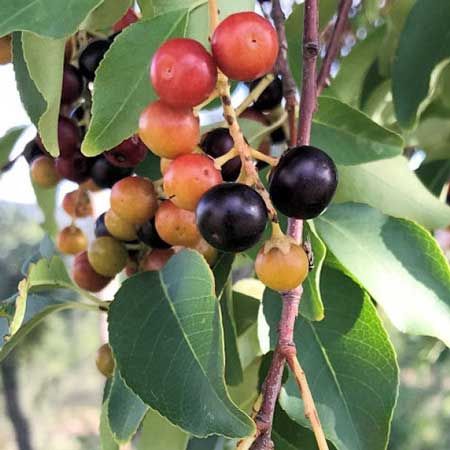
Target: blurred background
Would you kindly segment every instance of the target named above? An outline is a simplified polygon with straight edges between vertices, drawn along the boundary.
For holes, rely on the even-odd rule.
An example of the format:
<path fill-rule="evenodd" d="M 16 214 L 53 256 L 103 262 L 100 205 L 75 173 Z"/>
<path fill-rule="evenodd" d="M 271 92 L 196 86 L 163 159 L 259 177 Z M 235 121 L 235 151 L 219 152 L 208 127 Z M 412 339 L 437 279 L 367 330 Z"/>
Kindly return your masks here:
<path fill-rule="evenodd" d="M 33 331 L 26 340 L 0 367 L 0 450 L 91 450 L 99 448 L 98 423 L 104 380 L 95 368 L 95 353 L 101 342 L 101 324 L 98 315 L 69 312 L 50 316 L 44 323 Z M 441 343 L 431 338 L 406 336 L 396 331 L 386 319 L 385 324 L 396 348 L 401 370 L 401 388 L 392 428 L 389 450 L 450 450 L 450 351 Z M 29 178 L 26 161 L 19 160 L 15 167 L 0 178 L 0 228 L 2 235 L 0 242 L 0 298 L 5 299 L 15 293 L 22 263 L 34 250 L 44 235 L 39 225 L 42 220 Z M 20 102 L 11 65 L 0 66 L 0 86 L 2 101 L 0 105 L 0 137 L 12 126 L 31 125 L 16 146 L 15 154 L 19 154 L 35 132 Z M 60 187 L 59 198 L 74 188 L 69 182 Z M 4 334 L 4 319 L 0 319 L 0 333 Z M 68 220 L 61 215 L 57 221 Z"/>

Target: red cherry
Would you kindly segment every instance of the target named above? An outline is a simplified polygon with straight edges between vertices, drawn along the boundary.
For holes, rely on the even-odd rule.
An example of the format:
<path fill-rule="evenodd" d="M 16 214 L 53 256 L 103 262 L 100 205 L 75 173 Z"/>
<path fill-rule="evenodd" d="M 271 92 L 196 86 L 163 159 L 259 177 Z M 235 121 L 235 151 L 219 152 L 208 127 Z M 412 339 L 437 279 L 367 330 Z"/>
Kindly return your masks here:
<path fill-rule="evenodd" d="M 174 107 L 193 107 L 207 99 L 214 89 L 217 81 L 217 69 L 211 56 L 201 44 L 192 39 L 176 38 L 167 41 L 161 45 L 154 55 L 151 66 L 151 81 L 156 92 L 164 102 Z"/>
<path fill-rule="evenodd" d="M 127 139 L 113 149 L 104 154 L 105 158 L 112 164 L 118 167 L 127 168 L 131 168 L 136 166 L 146 158 L 148 150 L 144 143 L 140 140 L 138 136 L 134 136 L 128 139 Z"/>
<path fill-rule="evenodd" d="M 214 33 L 211 42 L 213 55 L 217 65 L 230 78 L 242 81 L 251 81 L 266 74 L 272 70 L 278 55 L 279 47 L 277 33 L 269 21 L 254 12 L 241 12 L 229 16 L 219 24 Z"/>

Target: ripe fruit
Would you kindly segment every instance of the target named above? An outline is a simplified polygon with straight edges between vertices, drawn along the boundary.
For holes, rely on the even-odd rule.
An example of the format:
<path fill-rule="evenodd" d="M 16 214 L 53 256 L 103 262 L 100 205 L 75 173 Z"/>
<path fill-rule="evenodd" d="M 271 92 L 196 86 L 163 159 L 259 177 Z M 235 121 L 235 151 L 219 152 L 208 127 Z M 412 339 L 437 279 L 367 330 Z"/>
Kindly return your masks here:
<path fill-rule="evenodd" d="M 106 287 L 110 282 L 112 278 L 103 276 L 96 273 L 90 264 L 87 255 L 87 251 L 84 251 L 76 256 L 74 260 L 72 271 L 72 276 L 76 284 L 81 288 L 88 291 L 93 292 L 98 292 Z"/>
<path fill-rule="evenodd" d="M 215 61 L 221 70 L 230 78 L 242 81 L 250 81 L 260 77 L 271 71 L 278 55 L 278 38 L 275 30 L 268 20 L 253 12 L 241 12 L 229 16 L 219 24 L 214 33 L 211 40 L 212 51 Z"/>
<path fill-rule="evenodd" d="M 70 105 L 80 98 L 83 90 L 83 79 L 79 70 L 75 66 L 68 64 L 64 66 L 62 86 L 61 103 L 66 105 Z"/>
<path fill-rule="evenodd" d="M 155 220 L 153 219 L 141 225 L 137 229 L 137 235 L 139 240 L 145 244 L 153 248 L 160 249 L 166 249 L 171 247 L 169 244 L 162 240 L 157 231 L 155 225 Z"/>
<path fill-rule="evenodd" d="M 71 156 L 80 149 L 81 142 L 81 136 L 80 131 L 78 127 L 74 121 L 70 119 L 60 115 L 58 123 L 58 142 L 60 150 L 60 156 L 66 158 Z M 38 143 L 42 143 L 39 138 Z"/>
<path fill-rule="evenodd" d="M 109 344 L 104 344 L 98 349 L 96 357 L 96 365 L 100 373 L 104 375 L 107 378 L 112 378 L 115 368 L 115 362 L 113 358 L 111 348 Z"/>
<path fill-rule="evenodd" d="M 61 177 L 66 179 L 77 183 L 81 183 L 89 179 L 94 159 L 88 158 L 82 154 L 78 149 L 74 153 L 67 157 L 61 157 L 56 158 L 55 162 L 56 168 Z"/>
<path fill-rule="evenodd" d="M 152 182 L 147 178 L 137 176 L 135 177 L 127 177 L 121 180 L 114 185 L 111 192 L 111 207 L 118 216 L 132 224 L 142 224 L 154 217 L 156 210 L 158 206 L 156 193 Z"/>
<path fill-rule="evenodd" d="M 142 271 L 157 271 L 162 269 L 170 258 L 175 254 L 174 250 L 171 248 L 167 249 L 153 249 L 148 251 L 144 257 L 141 262 L 141 266 L 140 267 Z"/>
<path fill-rule="evenodd" d="M 107 228 L 105 222 L 105 217 L 106 213 L 102 213 L 96 220 L 95 224 L 95 228 L 94 232 L 96 237 L 111 236 L 111 234 Z"/>
<path fill-rule="evenodd" d="M 183 154 L 191 153 L 195 148 L 199 141 L 199 120 L 194 115 L 191 109 L 187 108 L 179 109 L 173 109 L 160 101 L 156 101 L 148 106 L 141 115 L 139 123 L 139 135 L 141 139 L 152 152 L 161 157 L 172 159 Z"/>
<path fill-rule="evenodd" d="M 136 166 L 146 158 L 148 150 L 138 136 L 134 136 L 128 139 L 127 139 L 110 151 L 104 153 L 105 158 L 112 164 L 118 167 L 127 168 L 132 168 Z"/>
<path fill-rule="evenodd" d="M 253 104 L 253 109 L 260 111 L 269 111 L 277 107 L 281 102 L 283 98 L 283 84 L 280 78 L 277 77 L 272 81 L 259 97 Z M 258 79 L 253 81 L 250 85 L 250 90 L 253 90 L 258 84 L 262 80 Z"/>
<path fill-rule="evenodd" d="M 214 158 L 222 156 L 234 147 L 234 142 L 227 128 L 217 128 L 204 135 L 201 141 L 200 146 L 204 152 Z M 239 155 L 222 165 L 222 176 L 225 181 L 234 181 L 238 178 L 241 168 L 241 161 Z"/>
<path fill-rule="evenodd" d="M 75 218 L 83 218 L 87 217 L 92 216 L 93 210 L 89 195 L 84 189 L 78 189 L 68 193 L 63 197 L 62 206 L 66 213 Z"/>
<path fill-rule="evenodd" d="M 277 291 L 281 291 L 293 289 L 300 285 L 306 279 L 309 269 L 309 264 L 307 255 L 303 248 L 295 244 L 291 244 L 288 253 L 284 254 L 280 248 L 273 247 L 265 254 L 264 247 L 259 251 L 255 262 L 255 270 L 258 277 L 263 284 L 272 289 Z"/>
<path fill-rule="evenodd" d="M 190 154 L 178 157 L 171 163 L 164 176 L 164 191 L 174 204 L 180 208 L 185 209 L 190 211 L 194 211 L 202 195 L 212 187 L 223 182 L 220 171 L 215 167 L 213 159 L 207 156 L 199 154 Z"/>
<path fill-rule="evenodd" d="M 177 245 L 189 247 L 197 243 L 201 236 L 195 222 L 195 215 L 193 212 L 181 209 L 174 205 L 170 200 L 165 200 L 160 206 L 157 211 L 155 218 L 155 227 L 160 237 L 166 242 L 172 245 Z"/>
<path fill-rule="evenodd" d="M 11 35 L 7 35 L 0 38 L 0 65 L 4 65 L 10 63 L 12 60 L 12 52 L 11 39 Z"/>
<path fill-rule="evenodd" d="M 31 167 L 31 178 L 34 183 L 40 187 L 45 188 L 51 188 L 57 185 L 61 178 L 55 167 L 55 163 L 54 159 L 48 156 L 40 156 L 33 160 Z"/>
<path fill-rule="evenodd" d="M 25 145 L 24 151 L 23 152 L 23 156 L 30 165 L 37 157 L 45 155 L 41 148 L 37 143 L 35 139 L 33 139 Z"/>
<path fill-rule="evenodd" d="M 197 244 L 191 247 L 193 249 L 199 252 L 205 259 L 210 266 L 211 266 L 216 262 L 218 255 L 218 251 L 202 238 L 197 242 Z"/>
<path fill-rule="evenodd" d="M 267 221 L 267 210 L 264 201 L 256 191 L 246 185 L 238 183 L 225 183 L 212 188 L 202 197 L 196 209 L 197 225 L 204 239 L 215 248 L 228 252 L 239 252 L 250 248 L 259 241 L 264 231 Z"/>
<path fill-rule="evenodd" d="M 116 33 L 121 31 L 128 26 L 138 21 L 138 17 L 132 8 L 128 8 L 127 12 L 125 14 L 119 21 L 114 24 L 113 29 Z"/>
<path fill-rule="evenodd" d="M 91 177 L 95 184 L 101 188 L 111 188 L 115 183 L 124 178 L 132 174 L 132 168 L 122 168 L 115 166 L 111 164 L 104 158 L 100 156 L 94 163 L 91 170 Z"/>
<path fill-rule="evenodd" d="M 91 244 L 88 251 L 88 259 L 90 264 L 97 273 L 106 277 L 113 277 L 121 271 L 126 266 L 128 255 L 126 249 L 120 242 L 113 238 L 108 236 L 104 236 L 96 239 Z"/>
<path fill-rule="evenodd" d="M 116 214 L 111 208 L 109 211 L 107 211 L 104 217 L 105 226 L 111 235 L 116 238 L 123 241 L 132 241 L 137 239 L 136 231 L 134 225 L 126 221 Z"/>
<path fill-rule="evenodd" d="M 280 158 L 278 165 L 274 168 L 270 178 L 269 190 L 274 206 L 282 213 L 290 217 L 294 217 L 298 219 L 311 219 L 322 213 L 330 203 L 336 191 L 338 178 L 337 169 L 332 159 L 324 152 L 312 146 L 304 146 L 290 149 Z"/>
<path fill-rule="evenodd" d="M 90 44 L 84 49 L 79 58 L 79 64 L 80 70 L 83 76 L 89 81 L 93 81 L 95 77 L 95 72 L 104 56 L 104 55 L 109 48 L 111 44 L 111 42 L 107 40 L 98 40 Z"/>
<path fill-rule="evenodd" d="M 62 253 L 70 255 L 75 255 L 81 252 L 86 250 L 88 245 L 88 240 L 86 236 L 81 229 L 73 225 L 69 225 L 71 226 L 66 227 L 59 232 L 57 236 L 57 247 Z"/>
<path fill-rule="evenodd" d="M 161 158 L 160 161 L 160 170 L 162 175 L 164 176 L 173 160 L 165 158 Z"/>
<path fill-rule="evenodd" d="M 84 182 L 80 184 L 80 188 L 87 191 L 94 192 L 98 192 L 102 190 L 92 179 L 93 178 L 90 178 Z"/>
<path fill-rule="evenodd" d="M 167 41 L 159 47 L 153 57 L 151 67 L 151 79 L 154 89 L 163 102 L 174 107 L 192 107 L 200 104 L 209 97 L 215 87 L 217 79 L 217 69 L 211 56 L 201 44 L 193 39 L 181 38 L 175 38 Z"/>

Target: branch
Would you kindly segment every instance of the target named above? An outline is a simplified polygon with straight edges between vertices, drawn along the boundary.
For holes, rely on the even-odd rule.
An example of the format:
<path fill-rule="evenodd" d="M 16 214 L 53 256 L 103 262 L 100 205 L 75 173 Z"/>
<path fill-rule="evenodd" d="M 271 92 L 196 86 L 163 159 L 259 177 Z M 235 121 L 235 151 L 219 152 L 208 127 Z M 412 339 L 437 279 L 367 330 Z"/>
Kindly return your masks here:
<path fill-rule="evenodd" d="M 317 96 L 319 96 L 324 88 L 329 85 L 329 79 L 331 67 L 333 62 L 336 58 L 341 44 L 342 36 L 346 26 L 350 9 L 352 5 L 352 0 L 340 0 L 337 17 L 332 34 L 331 38 L 328 45 L 327 51 L 320 70 L 317 80 Z"/>
<path fill-rule="evenodd" d="M 297 103 L 297 91 L 296 84 L 289 65 L 287 53 L 288 49 L 285 26 L 285 16 L 280 4 L 280 0 L 273 0 L 272 10 L 271 15 L 277 31 L 280 48 L 276 64 L 275 65 L 276 72 L 281 75 L 283 83 L 283 94 L 286 101 L 286 110 L 288 114 L 289 130 L 289 140 L 290 146 L 295 145 L 297 139 L 296 118 L 295 118 Z"/>

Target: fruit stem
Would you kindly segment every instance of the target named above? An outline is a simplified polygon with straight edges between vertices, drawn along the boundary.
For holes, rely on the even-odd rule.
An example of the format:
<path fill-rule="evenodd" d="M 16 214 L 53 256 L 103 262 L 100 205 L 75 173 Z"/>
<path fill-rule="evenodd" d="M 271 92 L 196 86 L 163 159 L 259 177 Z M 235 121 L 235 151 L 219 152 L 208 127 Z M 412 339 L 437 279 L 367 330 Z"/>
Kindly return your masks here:
<path fill-rule="evenodd" d="M 269 126 L 265 128 L 250 138 L 251 143 L 262 136 L 266 136 L 267 135 L 281 126 L 283 126 L 288 118 L 288 113 L 284 112 L 278 119 Z"/>
<path fill-rule="evenodd" d="M 207 105 L 213 101 L 218 98 L 219 94 L 217 89 L 214 89 L 214 90 L 206 100 L 205 100 L 200 104 L 194 107 L 193 112 L 195 116 L 198 116 L 200 110 L 207 106 Z"/>
<path fill-rule="evenodd" d="M 253 148 L 251 148 L 251 153 L 253 158 L 267 163 L 273 167 L 277 165 L 278 163 L 278 158 L 272 157 L 261 152 Z"/>
<path fill-rule="evenodd" d="M 239 116 L 254 102 L 258 100 L 263 91 L 267 88 L 274 79 L 275 78 L 273 73 L 269 73 L 262 78 L 258 84 L 249 94 L 236 109 L 236 115 Z"/>
<path fill-rule="evenodd" d="M 233 147 L 225 154 L 221 156 L 214 159 L 215 167 L 220 168 L 232 159 L 238 156 L 238 152 L 235 147 Z"/>

